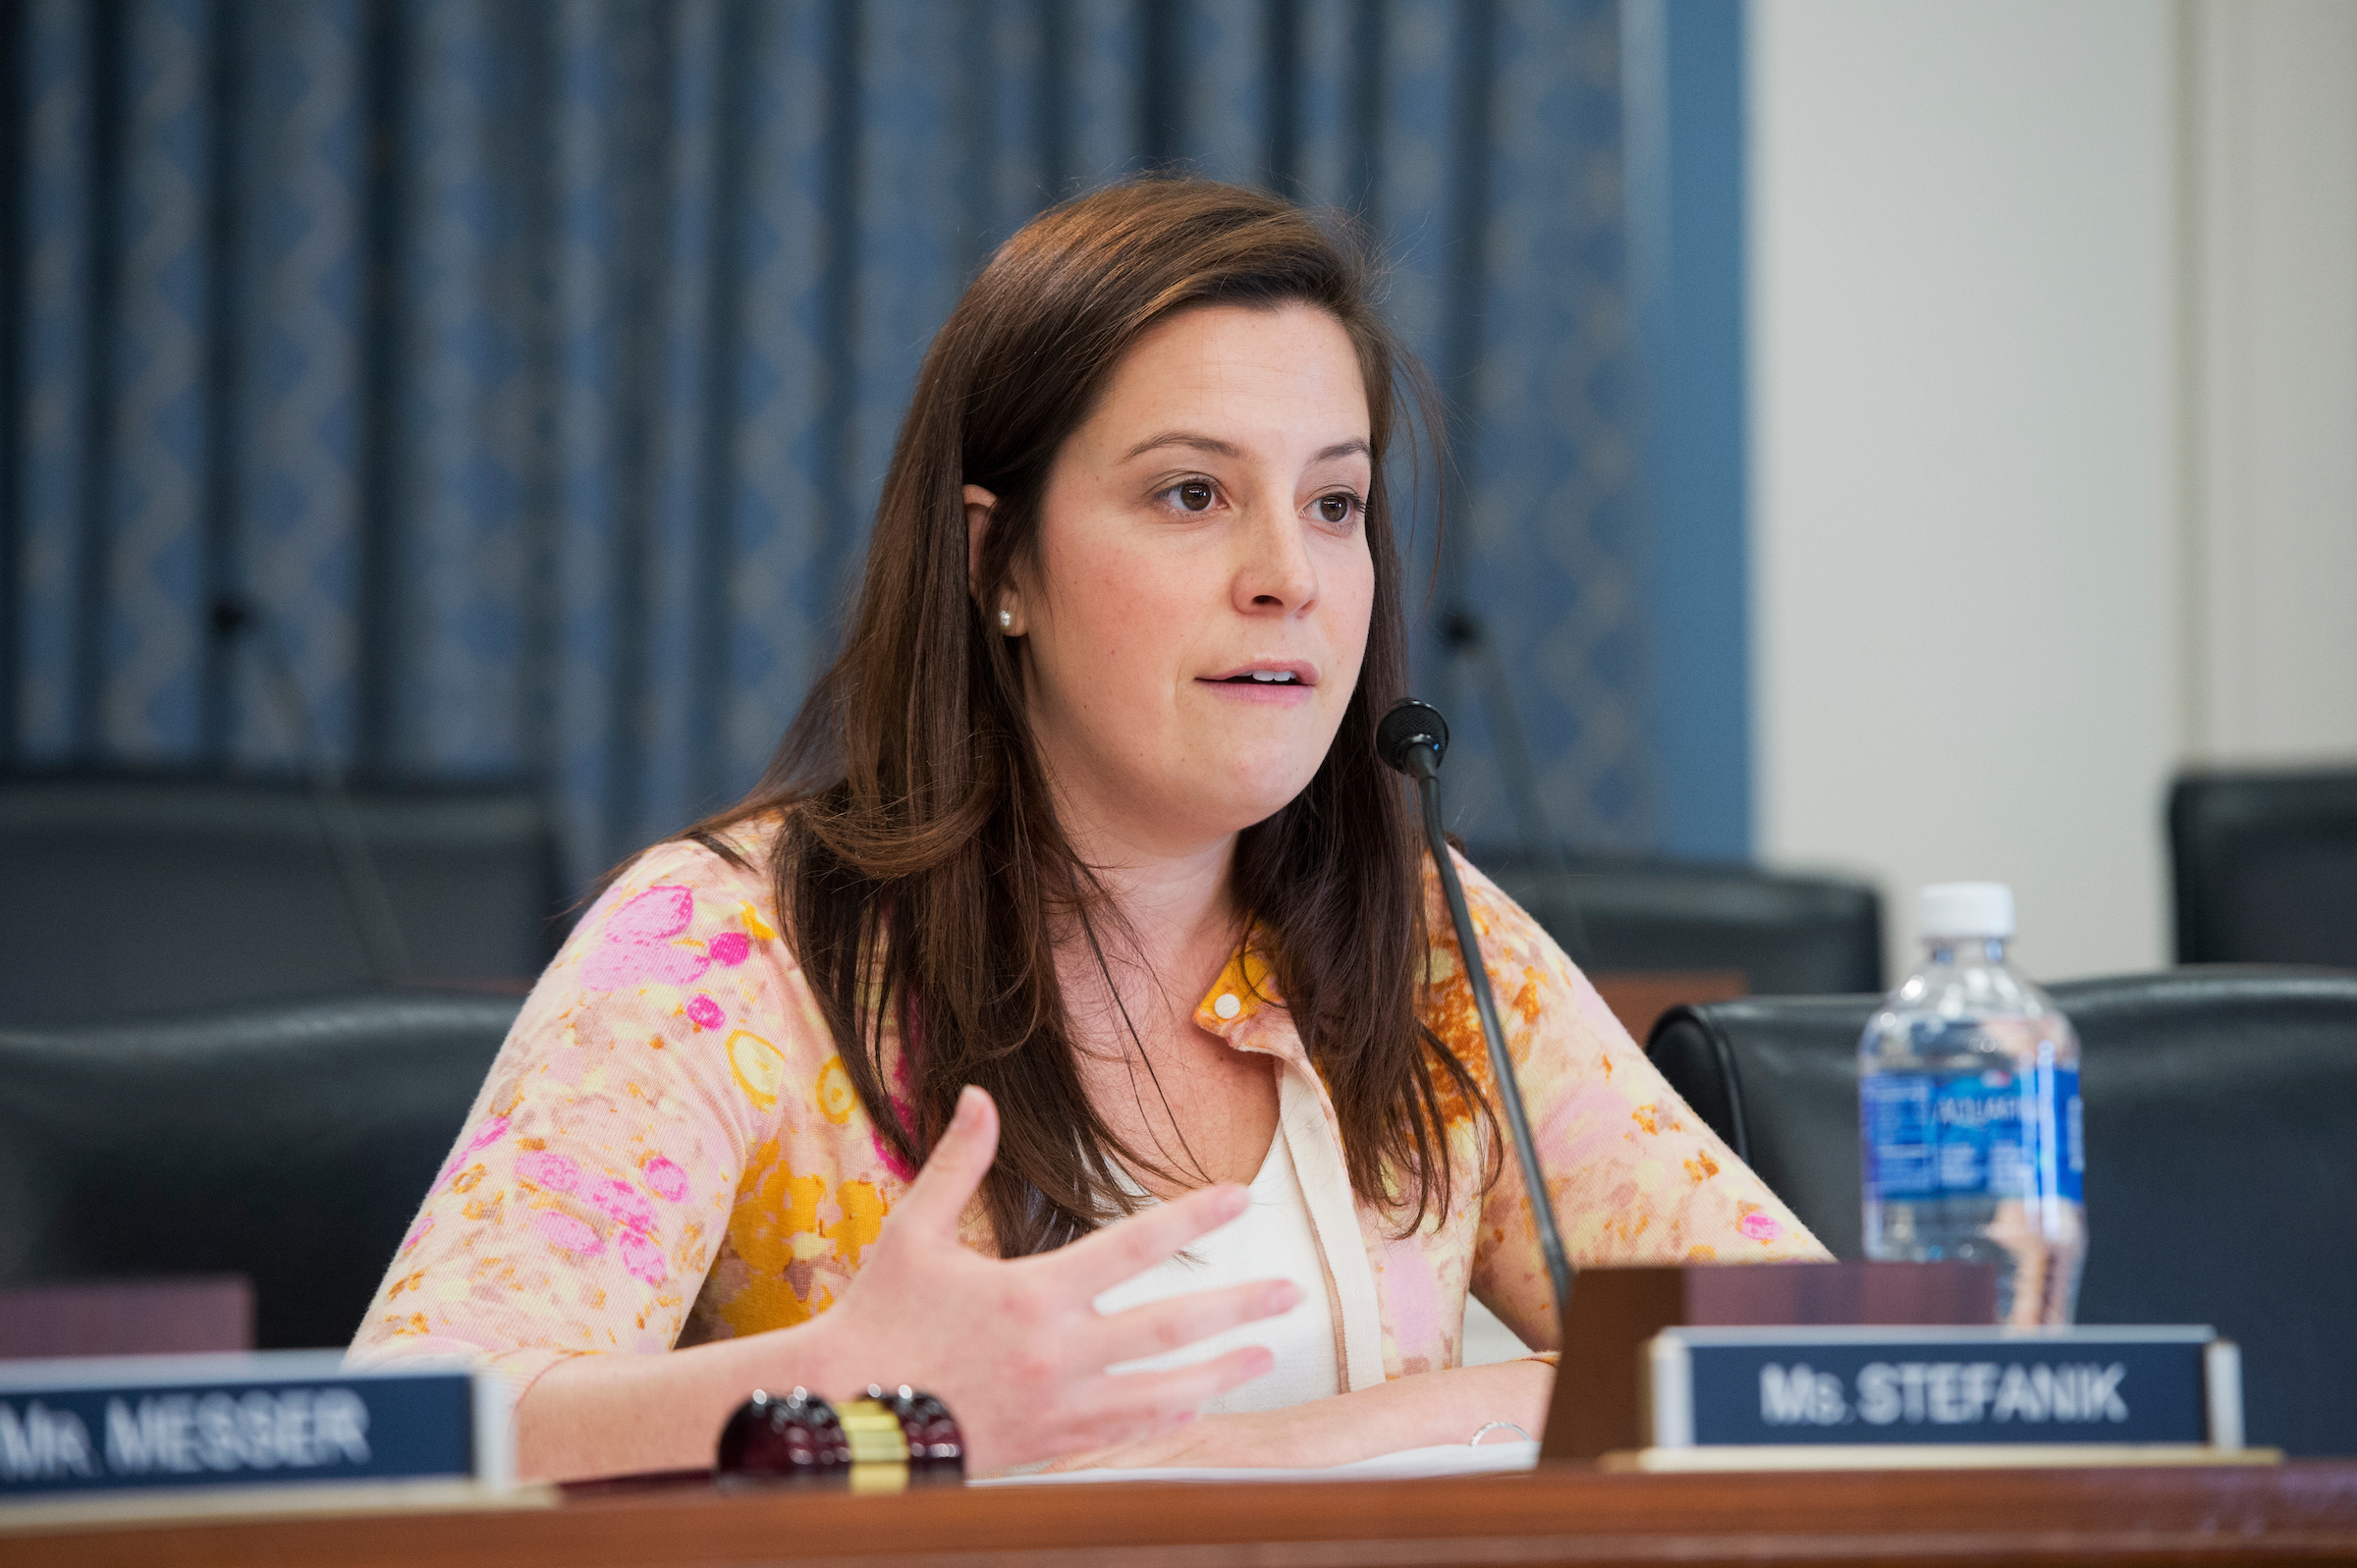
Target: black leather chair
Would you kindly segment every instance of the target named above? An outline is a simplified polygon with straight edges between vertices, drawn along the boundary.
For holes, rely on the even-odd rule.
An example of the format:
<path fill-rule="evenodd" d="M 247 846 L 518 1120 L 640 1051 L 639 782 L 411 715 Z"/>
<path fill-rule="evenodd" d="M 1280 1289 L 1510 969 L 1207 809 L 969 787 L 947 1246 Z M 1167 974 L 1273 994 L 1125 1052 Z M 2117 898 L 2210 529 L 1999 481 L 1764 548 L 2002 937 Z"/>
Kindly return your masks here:
<path fill-rule="evenodd" d="M 1757 996 L 1882 990 L 1884 983 L 1880 898 L 1873 888 L 1856 882 L 1769 873 L 1741 865 L 1630 858 L 1573 857 L 1565 874 L 1541 870 L 1516 850 L 1471 850 L 1468 857 L 1552 930 L 1576 956 L 1578 949 L 1554 912 L 1567 903 L 1577 911 L 1594 970 L 1601 972 L 1740 970 Z"/>
<path fill-rule="evenodd" d="M 2357 770 L 2293 773 L 2220 773 L 2182 776 L 2172 787 L 2167 814 L 2173 876 L 2176 959 L 2180 963 L 2314 963 L 2357 969 Z"/>
<path fill-rule="evenodd" d="M 2194 970 L 2056 984 L 2051 991 L 2082 1036 L 2090 1246 L 2077 1316 L 2091 1324 L 2212 1324 L 2242 1346 L 2249 1440 L 2303 1454 L 2357 1454 L 2357 975 L 2258 967 Z M 1648 1051 L 1678 1092 L 1841 1258 L 1862 1256 L 1856 1046 L 1879 998 L 1852 996 L 1744 1000 L 1675 1008 L 1655 1027 Z"/>
<path fill-rule="evenodd" d="M 50 1026 L 348 991 L 397 977 L 374 972 L 316 803 L 301 782 L 200 774 L 0 774 L 0 1025 Z M 548 962 L 565 931 L 555 814 L 542 792 L 522 784 L 376 786 L 354 791 L 353 810 L 410 961 L 408 978 L 426 983 L 530 979 Z"/>
<path fill-rule="evenodd" d="M 461 1125 L 520 1006 L 520 999 L 396 993 L 227 1011 L 185 1019 L 38 1032 L 0 1030 L 0 1285 L 65 1279 L 240 1273 L 253 1284 L 258 1348 L 311 1348 L 346 1345 Z"/>

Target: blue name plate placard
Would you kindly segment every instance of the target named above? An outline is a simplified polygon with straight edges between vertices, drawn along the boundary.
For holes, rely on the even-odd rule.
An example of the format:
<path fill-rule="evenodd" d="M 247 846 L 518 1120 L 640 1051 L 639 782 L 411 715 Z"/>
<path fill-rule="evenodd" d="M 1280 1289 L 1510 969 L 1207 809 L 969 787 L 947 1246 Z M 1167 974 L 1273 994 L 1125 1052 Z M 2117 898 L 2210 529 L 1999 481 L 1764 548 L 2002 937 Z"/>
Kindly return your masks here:
<path fill-rule="evenodd" d="M 336 1352 L 267 1352 L 235 1356 L 175 1356 L 0 1362 L 0 1502 L 151 1488 L 233 1487 L 312 1483 L 472 1482 L 497 1491 L 513 1484 L 503 1397 L 487 1379 L 445 1365 L 368 1371 L 349 1370 Z"/>
<path fill-rule="evenodd" d="M 1654 1337 L 1646 1352 L 1652 1446 L 1664 1449 L 1726 1446 L 2191 1444 L 2231 1451 L 2243 1447 L 2237 1348 L 2207 1327 L 2088 1327 L 2063 1329 L 1854 1327 L 1672 1328 Z"/>

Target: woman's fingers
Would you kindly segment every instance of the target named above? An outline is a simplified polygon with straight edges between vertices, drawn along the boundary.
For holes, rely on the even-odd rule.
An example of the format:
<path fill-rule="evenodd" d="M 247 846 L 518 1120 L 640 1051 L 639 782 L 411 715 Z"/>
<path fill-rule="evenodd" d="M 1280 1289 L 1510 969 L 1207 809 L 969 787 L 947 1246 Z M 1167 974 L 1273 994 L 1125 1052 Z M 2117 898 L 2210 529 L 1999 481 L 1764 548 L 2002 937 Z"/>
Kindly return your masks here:
<path fill-rule="evenodd" d="M 904 1231 L 914 1226 L 941 1234 L 954 1234 L 959 1218 L 994 1160 L 999 1127 L 994 1104 L 986 1092 L 969 1084 L 961 1092 L 950 1123 L 907 1192 L 893 1209 L 893 1217 Z"/>
<path fill-rule="evenodd" d="M 1274 1354 L 1264 1346 L 1245 1346 L 1207 1361 L 1161 1372 L 1117 1374 L 1094 1379 L 1076 1395 L 1064 1425 L 1075 1440 L 1071 1446 L 1110 1446 L 1166 1432 L 1195 1415 L 1206 1401 L 1264 1375 L 1274 1368 Z"/>
<path fill-rule="evenodd" d="M 1098 1231 L 1041 1260 L 1056 1272 L 1058 1287 L 1089 1300 L 1111 1286 L 1135 1276 L 1242 1214 L 1249 1201 L 1246 1189 L 1231 1183 L 1201 1189 L 1175 1201 L 1157 1205 Z"/>
<path fill-rule="evenodd" d="M 1111 1365 L 1174 1351 L 1242 1324 L 1287 1313 L 1301 1302 L 1301 1290 L 1290 1281 L 1279 1278 L 1197 1292 L 1146 1304 L 1100 1318 L 1087 1353 L 1092 1363 Z"/>
<path fill-rule="evenodd" d="M 988 1095 L 970 1086 L 962 1092 L 951 1123 L 887 1222 L 884 1244 L 828 1316 L 847 1386 L 890 1370 L 894 1378 L 917 1376 L 949 1394 L 963 1420 L 976 1464 L 982 1468 L 1127 1441 L 1173 1429 L 1206 1400 L 1269 1370 L 1269 1352 L 1248 1346 L 1189 1367 L 1109 1376 L 1111 1363 L 1143 1359 L 1293 1307 L 1300 1293 L 1288 1281 L 1265 1279 L 1100 1317 L 1092 1305 L 1103 1289 L 1139 1273 L 1243 1213 L 1249 1197 L 1241 1186 L 1213 1187 L 1153 1208 L 1051 1254 L 1002 1263 L 959 1246 L 956 1228 L 995 1158 L 1000 1123 Z"/>

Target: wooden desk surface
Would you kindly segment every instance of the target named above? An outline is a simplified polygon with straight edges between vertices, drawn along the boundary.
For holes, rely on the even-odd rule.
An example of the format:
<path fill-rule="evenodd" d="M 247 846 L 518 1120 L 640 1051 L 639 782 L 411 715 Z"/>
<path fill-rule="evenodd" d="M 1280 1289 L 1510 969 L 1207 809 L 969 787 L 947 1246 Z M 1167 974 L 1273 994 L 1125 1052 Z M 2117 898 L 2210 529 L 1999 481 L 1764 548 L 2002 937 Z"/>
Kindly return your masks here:
<path fill-rule="evenodd" d="M 80 1568 L 103 1564 L 375 1565 L 561 1565 L 916 1562 L 954 1568 L 1030 1561 L 1141 1568 L 1212 1568 L 1278 1563 L 1315 1565 L 1866 1563 L 1928 1559 L 1946 1564 L 2216 1563 L 2289 1560 L 2357 1562 L 2357 1460 L 2264 1468 L 1704 1476 L 1605 1475 L 1583 1466 L 1551 1466 L 1534 1475 L 1427 1482 L 1175 1486 L 1110 1485 L 920 1492 L 885 1498 L 797 1493 L 722 1496 L 701 1486 L 572 1499 L 553 1509 L 167 1525 L 0 1538 L 0 1559 Z"/>

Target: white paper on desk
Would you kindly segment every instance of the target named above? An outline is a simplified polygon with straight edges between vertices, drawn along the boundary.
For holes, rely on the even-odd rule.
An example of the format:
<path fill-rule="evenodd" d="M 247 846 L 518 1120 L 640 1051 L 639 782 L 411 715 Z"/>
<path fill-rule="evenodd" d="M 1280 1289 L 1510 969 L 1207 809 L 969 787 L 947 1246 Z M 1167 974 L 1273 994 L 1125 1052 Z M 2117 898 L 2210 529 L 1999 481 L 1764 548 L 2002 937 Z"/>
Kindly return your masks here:
<path fill-rule="evenodd" d="M 995 1478 L 969 1484 L 980 1487 L 1031 1486 L 1069 1484 L 1158 1482 L 1205 1483 L 1426 1479 L 1520 1472 L 1536 1466 L 1539 1445 L 1534 1441 L 1486 1441 L 1478 1446 L 1457 1443 L 1403 1450 L 1327 1468 L 1105 1468 Z"/>

